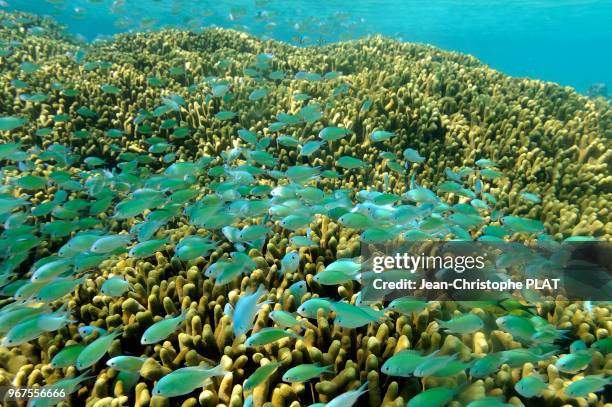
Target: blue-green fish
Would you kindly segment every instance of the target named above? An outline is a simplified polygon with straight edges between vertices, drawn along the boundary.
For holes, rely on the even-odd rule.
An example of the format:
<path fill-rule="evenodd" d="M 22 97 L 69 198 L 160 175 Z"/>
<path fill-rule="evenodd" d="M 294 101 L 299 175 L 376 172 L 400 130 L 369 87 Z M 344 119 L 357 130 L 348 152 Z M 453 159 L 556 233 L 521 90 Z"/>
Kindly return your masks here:
<path fill-rule="evenodd" d="M 492 353 L 494 354 L 489 354 L 481 358 L 474 361 L 469 371 L 470 376 L 477 378 L 484 378 L 498 371 L 504 361 L 503 355 L 498 353 Z"/>
<path fill-rule="evenodd" d="M 152 391 L 152 396 L 177 397 L 190 393 L 196 389 L 202 387 L 206 384 L 206 380 L 218 376 L 224 376 L 228 373 L 221 365 L 211 368 L 204 366 L 197 366 L 181 368 L 174 371 L 164 376 L 157 381 Z"/>
<path fill-rule="evenodd" d="M 354 405 L 360 397 L 368 391 L 368 383 L 367 381 L 355 390 L 351 390 L 337 396 L 324 405 L 327 407 L 350 407 Z"/>
<path fill-rule="evenodd" d="M 413 350 L 404 350 L 397 353 L 386 360 L 381 367 L 381 371 L 387 375 L 391 376 L 410 377 L 414 374 L 414 370 L 429 356 L 423 356 L 420 352 Z"/>
<path fill-rule="evenodd" d="M 325 127 L 320 131 L 318 135 L 321 139 L 325 141 L 330 142 L 336 141 L 342 138 L 351 133 L 350 129 L 335 127 Z"/>
<path fill-rule="evenodd" d="M 90 249 L 91 253 L 101 254 L 108 253 L 122 247 L 126 247 L 132 241 L 132 237 L 128 235 L 109 235 L 100 237 L 93 243 Z"/>
<path fill-rule="evenodd" d="M 181 314 L 173 318 L 169 318 L 163 319 L 155 323 L 146 329 L 141 338 L 140 344 L 144 345 L 150 345 L 162 341 L 175 332 L 179 327 L 182 322 L 186 320 L 188 310 L 184 310 Z"/>
<path fill-rule="evenodd" d="M 558 359 L 555 363 L 555 365 L 559 371 L 566 373 L 575 373 L 586 368 L 592 360 L 593 356 L 591 350 L 582 350 L 575 353 L 568 354 Z"/>
<path fill-rule="evenodd" d="M 346 328 L 357 328 L 372 323 L 379 323 L 381 319 L 387 318 L 384 313 L 385 312 L 376 310 L 367 306 L 357 306 L 344 302 L 340 301 L 331 303 L 331 309 L 336 313 L 336 317 L 334 323 Z"/>
<path fill-rule="evenodd" d="M 281 260 L 281 268 L 279 272 L 280 274 L 293 273 L 297 270 L 300 264 L 300 257 L 298 252 L 287 252 Z"/>
<path fill-rule="evenodd" d="M 417 163 L 421 163 L 426 159 L 420 155 L 418 151 L 410 148 L 408 148 L 403 151 L 403 154 L 404 158 L 410 162 Z"/>
<path fill-rule="evenodd" d="M 79 371 L 85 369 L 95 364 L 105 355 L 115 339 L 124 333 L 120 328 L 96 339 L 86 346 L 79 355 L 76 361 L 76 367 Z"/>
<path fill-rule="evenodd" d="M 516 383 L 514 387 L 517 392 L 522 396 L 528 398 L 537 397 L 541 395 L 544 390 L 548 387 L 548 384 L 544 382 L 543 377 L 539 375 L 531 375 L 523 378 Z"/>
<path fill-rule="evenodd" d="M 69 366 L 74 366 L 76 362 L 78 357 L 85 347 L 84 345 L 80 344 L 73 344 L 65 347 L 53 357 L 50 363 L 50 366 L 55 369 L 68 367 Z"/>
<path fill-rule="evenodd" d="M 447 333 L 448 332 L 453 333 L 464 334 L 473 333 L 479 330 L 484 326 L 483 322 L 477 315 L 473 314 L 465 314 L 454 318 L 448 321 L 443 321 L 436 319 L 441 328 L 445 329 Z"/>
<path fill-rule="evenodd" d="M 381 130 L 375 130 L 370 136 L 370 140 L 374 142 L 379 142 L 387 140 L 396 135 L 394 134 L 396 133 L 387 131 Z"/>
<path fill-rule="evenodd" d="M 120 297 L 128 291 L 133 290 L 133 286 L 122 276 L 113 276 L 105 281 L 102 285 L 100 290 L 102 294 L 107 295 L 113 297 Z"/>
<path fill-rule="evenodd" d="M 263 302 L 258 304 L 259 299 L 267 293 L 264 285 L 260 285 L 257 290 L 249 294 L 247 293 L 243 294 L 237 301 L 234 312 L 233 325 L 233 334 L 237 337 L 248 332 L 252 328 L 256 316 L 259 311 L 268 301 Z"/>
<path fill-rule="evenodd" d="M 300 155 L 303 156 L 309 156 L 316 152 L 322 146 L 323 142 L 319 141 L 309 141 L 303 145 L 300 151 Z"/>
<path fill-rule="evenodd" d="M 564 389 L 565 394 L 571 397 L 577 398 L 578 397 L 582 397 L 586 398 L 591 393 L 597 393 L 603 391 L 606 386 L 612 385 L 612 378 L 599 375 L 590 375 L 571 383 Z"/>
<path fill-rule="evenodd" d="M 303 338 L 299 335 L 281 328 L 267 327 L 260 330 L 252 334 L 245 342 L 245 346 L 249 347 L 258 346 L 262 346 L 282 339 L 292 337 L 290 338 L 301 339 Z"/>
<path fill-rule="evenodd" d="M 275 361 L 276 362 L 270 362 L 260 367 L 246 379 L 243 383 L 243 387 L 245 391 L 249 391 L 253 389 L 257 386 L 262 383 L 270 377 L 277 369 L 281 364 Z"/>
<path fill-rule="evenodd" d="M 108 366 L 115 370 L 120 371 L 139 372 L 142 366 L 147 359 L 146 357 L 142 357 L 128 356 L 120 355 L 122 356 L 117 356 L 110 359 L 106 362 L 107 366 Z"/>
<path fill-rule="evenodd" d="M 304 317 L 309 318 L 317 318 L 317 314 L 320 309 L 324 310 L 323 311 L 324 315 L 328 315 L 332 309 L 332 304 L 330 300 L 325 298 L 312 298 L 307 300 L 302 304 L 297 309 L 298 314 Z"/>
<path fill-rule="evenodd" d="M 308 381 L 321 375 L 325 373 L 334 373 L 333 365 L 323 366 L 315 364 L 301 364 L 301 365 L 291 368 L 285 372 L 282 378 L 283 381 L 291 383 L 300 383 Z"/>
<path fill-rule="evenodd" d="M 449 403 L 457 393 L 458 389 L 456 388 L 438 387 L 434 387 L 420 393 L 408 401 L 407 407 L 442 407 Z"/>

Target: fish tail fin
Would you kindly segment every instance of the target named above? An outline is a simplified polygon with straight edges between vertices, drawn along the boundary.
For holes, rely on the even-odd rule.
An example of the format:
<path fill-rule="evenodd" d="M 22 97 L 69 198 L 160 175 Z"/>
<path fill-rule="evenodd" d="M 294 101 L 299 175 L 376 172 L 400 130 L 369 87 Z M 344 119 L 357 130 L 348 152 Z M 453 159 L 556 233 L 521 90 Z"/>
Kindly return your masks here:
<path fill-rule="evenodd" d="M 543 354 L 538 357 L 539 360 L 544 360 L 549 358 L 557 354 L 559 352 L 555 350 Z"/>
<path fill-rule="evenodd" d="M 120 326 L 116 328 L 116 329 L 109 333 L 106 334 L 112 336 L 115 338 L 116 338 L 123 334 L 124 327 L 122 326 Z"/>
<path fill-rule="evenodd" d="M 80 382 L 93 378 L 97 377 L 97 375 L 88 375 L 91 373 L 91 369 L 87 369 L 81 373 L 77 378 L 79 382 Z"/>
<path fill-rule="evenodd" d="M 435 320 L 438 324 L 440 327 L 441 328 L 446 328 L 446 321 L 441 320 L 437 318 L 435 318 Z"/>
<path fill-rule="evenodd" d="M 260 284 L 256 290 L 254 292 L 255 294 L 259 294 L 259 296 L 263 295 L 264 291 L 265 293 L 265 288 L 264 284 Z"/>
<path fill-rule="evenodd" d="M 367 380 L 358 388 L 354 390 L 360 394 L 363 394 L 367 392 L 368 390 L 369 381 Z"/>
<path fill-rule="evenodd" d="M 325 373 L 334 373 L 334 366 L 332 365 L 325 365 L 327 366 L 322 366 L 322 372 Z"/>
<path fill-rule="evenodd" d="M 231 372 L 227 370 L 220 364 L 214 367 L 209 370 L 213 375 L 214 376 L 224 376 L 229 373 Z"/>
<path fill-rule="evenodd" d="M 272 303 L 274 302 L 270 300 L 266 300 L 261 302 L 256 305 L 258 313 L 261 309 L 262 309 L 264 305 L 274 304 Z"/>

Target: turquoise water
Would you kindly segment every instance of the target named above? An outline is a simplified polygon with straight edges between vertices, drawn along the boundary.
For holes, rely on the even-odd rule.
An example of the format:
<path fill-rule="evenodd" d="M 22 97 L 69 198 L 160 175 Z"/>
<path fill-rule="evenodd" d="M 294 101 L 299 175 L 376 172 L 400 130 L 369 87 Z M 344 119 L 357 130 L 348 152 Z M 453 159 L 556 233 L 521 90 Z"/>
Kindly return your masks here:
<path fill-rule="evenodd" d="M 479 1 L 475 0 L 387 1 L 318 1 L 310 0 L 288 1 L 198 1 L 178 0 L 166 1 L 144 0 L 7 0 L 4 5 L 7 10 L 19 10 L 51 15 L 87 41 L 121 32 L 155 29 L 167 26 L 196 29 L 213 25 L 234 28 L 293 43 L 315 44 L 348 39 L 378 33 L 408 41 L 427 43 L 447 49 L 471 54 L 493 67 L 511 75 L 557 82 L 584 92 L 594 83 L 603 83 L 612 88 L 612 1 L 527 1 Z"/>

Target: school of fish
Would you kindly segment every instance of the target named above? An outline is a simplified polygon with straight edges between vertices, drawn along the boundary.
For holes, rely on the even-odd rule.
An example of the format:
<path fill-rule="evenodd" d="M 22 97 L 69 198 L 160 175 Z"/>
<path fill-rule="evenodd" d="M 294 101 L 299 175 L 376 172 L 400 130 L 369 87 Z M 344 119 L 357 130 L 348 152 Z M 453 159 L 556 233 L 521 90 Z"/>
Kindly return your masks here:
<path fill-rule="evenodd" d="M 218 403 L 229 405 L 259 405 L 278 386 L 293 395 L 293 405 L 351 406 L 357 403 L 436 407 L 455 402 L 470 406 L 528 405 L 547 393 L 562 400 L 588 400 L 589 405 L 603 405 L 612 362 L 612 338 L 606 335 L 612 320 L 610 303 L 585 301 L 565 304 L 586 317 L 582 325 L 572 325 L 551 299 L 457 302 L 398 298 L 389 303 L 365 304 L 359 299 L 364 260 L 356 249 L 331 260 L 315 255 L 339 243 L 326 238 L 331 233 L 361 245 L 433 240 L 554 242 L 541 220 L 516 215 L 496 203 L 495 184 L 512 173 L 490 157 L 479 157 L 472 166 L 443 169 L 446 179 L 433 187 L 423 187 L 422 168 L 436 163 L 426 152 L 406 144 L 400 157 L 392 152 L 396 134 L 393 128 L 377 128 L 367 137 L 380 153 L 374 159 L 345 155 L 324 165 L 314 165 L 315 156 L 325 156 L 355 132 L 325 114 L 348 90 L 342 72 L 281 71 L 274 68 L 275 55 L 261 52 L 245 67 L 243 80 L 252 84 L 248 94 L 232 93 L 232 83 L 214 75 L 200 85 L 214 109 L 209 115 L 219 122 L 240 122 L 241 128 L 231 135 L 233 148 L 184 161 L 179 153 L 193 131 L 181 118 L 190 106 L 191 83 L 180 93 L 161 92 L 156 106 L 141 106 L 130 122 L 145 136 L 149 151 L 121 151 L 118 161 L 102 155 L 82 156 L 72 144 L 91 137 L 90 129 L 75 130 L 61 142 L 28 144 L 13 136 L 26 128 L 44 138 L 58 124 L 79 118 L 100 119 L 94 106 L 83 105 L 73 115 L 57 111 L 43 128 L 38 117 L 14 114 L 0 117 L 0 297 L 0 349 L 20 361 L 35 348 L 54 348 L 47 359 L 29 360 L 55 372 L 40 385 L 68 390 L 65 399 L 79 405 L 80 387 L 92 388 L 101 372 L 123 384 L 122 393 L 132 398 L 136 387 L 147 382 L 152 400 L 188 400 L 239 378 L 239 393 Z M 291 96 L 291 109 L 271 117 L 264 131 L 229 107 L 236 98 L 255 106 L 286 78 L 303 81 L 302 91 Z M 211 346 L 199 336 L 185 337 L 210 316 L 230 333 L 229 349 L 185 360 L 186 353 Z M 72 56 L 73 63 L 106 76 L 98 85 L 109 101 L 128 90 L 113 82 L 111 63 L 90 59 L 85 50 Z M 382 190 L 360 189 L 341 185 L 350 173 L 368 174 L 374 162 L 386 164 Z M 281 359 L 277 349 L 289 345 L 304 350 L 323 341 L 335 342 L 336 357 L 312 354 L 307 361 L 287 351 Z M 24 59 L 12 86 L 28 90 L 45 66 Z M 505 374 L 511 384 L 504 393 L 485 394 L 483 389 Z M 19 94 L 22 101 L 36 105 L 49 97 L 42 90 Z M 149 364 L 162 364 L 165 372 L 154 380 L 140 374 Z M 45 88 L 69 97 L 79 90 L 50 82 Z M 317 84 L 322 81 L 338 82 L 332 95 L 317 94 Z M 522 191 L 522 200 L 536 206 L 542 199 L 534 192 Z M 109 316 L 93 319 L 83 298 Z M 124 136 L 124 129 L 102 128 L 110 140 Z M 159 292 L 178 292 L 179 301 L 157 300 Z M 36 398 L 29 405 L 55 405 L 63 400 Z M 282 150 L 291 151 L 295 162 L 290 165 L 278 159 Z M 401 333 L 391 341 L 372 341 L 394 330 Z M 149 77 L 149 85 L 162 87 L 167 77 Z M 188 282 L 192 277 L 216 297 L 202 297 L 203 289 Z M 160 273 L 164 280 L 160 285 L 149 285 L 147 278 Z M 148 310 L 148 317 L 134 329 L 135 316 Z M 356 342 L 357 357 L 340 350 Z M 180 66 L 167 71 L 168 77 L 185 74 Z M 315 134 L 304 134 L 305 124 L 319 126 Z M 565 241 L 591 241 L 591 236 L 571 236 Z M 280 248 L 268 245 L 273 236 L 284 242 Z M 168 344 L 175 344 L 183 356 L 171 355 Z M 361 109 L 366 113 L 374 101 L 365 98 Z M 405 181 L 391 184 L 389 173 Z M 366 343 L 358 343 L 366 332 L 371 335 Z M 230 358 L 238 348 L 241 357 Z"/>

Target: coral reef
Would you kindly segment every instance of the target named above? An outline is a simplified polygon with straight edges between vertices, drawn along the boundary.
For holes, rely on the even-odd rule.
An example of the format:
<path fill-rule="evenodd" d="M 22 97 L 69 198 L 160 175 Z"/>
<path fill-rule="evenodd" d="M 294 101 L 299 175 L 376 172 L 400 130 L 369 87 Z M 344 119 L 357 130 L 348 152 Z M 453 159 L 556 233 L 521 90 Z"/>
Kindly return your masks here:
<path fill-rule="evenodd" d="M 495 161 L 504 174 L 493 174 L 482 190 L 494 195 L 505 214 L 541 220 L 551 237 L 590 236 L 605 240 L 611 239 L 612 161 L 612 111 L 608 105 L 552 83 L 507 77 L 469 56 L 378 37 L 320 47 L 298 48 L 232 31 L 212 29 L 199 33 L 175 30 L 117 36 L 113 41 L 84 45 L 69 38 L 54 22 L 23 14 L 1 14 L 0 19 L 0 117 L 26 118 L 28 123 L 0 133 L 3 141 L 31 148 L 26 154 L 35 165 L 25 169 L 4 160 L 2 169 L 5 188 L 23 173 L 55 182 L 31 189 L 25 181 L 16 184 L 15 196 L 27 196 L 33 208 L 53 202 L 62 191 L 67 191 L 66 203 L 45 216 L 48 234 L 37 237 L 25 255 L 2 259 L 2 307 L 9 307 L 23 277 L 29 281 L 34 262 L 57 252 L 78 229 L 105 228 L 106 233 L 129 231 L 142 222 L 139 216 L 117 217 L 112 202 L 90 201 L 82 174 L 97 164 L 71 156 L 98 158 L 115 171 L 112 183 L 116 190 L 157 173 L 174 162 L 206 162 L 207 170 L 193 175 L 202 191 L 217 184 L 229 150 L 243 144 L 236 135 L 241 128 L 272 139 L 278 172 L 300 164 L 331 170 L 342 156 L 360 157 L 365 166 L 317 181 L 317 188 L 327 192 L 341 189 L 389 191 L 399 195 L 410 189 L 410 174 L 418 174 L 419 185 L 434 188 L 445 180 L 445 170 L 457 171 L 485 157 Z M 253 331 L 272 326 L 271 311 L 294 312 L 301 303 L 315 296 L 355 300 L 359 285 L 353 281 L 335 286 L 321 285 L 313 278 L 336 259 L 360 256 L 360 231 L 343 227 L 337 219 L 320 217 L 311 224 L 314 246 L 298 248 L 301 260 L 298 270 L 279 276 L 282 256 L 291 250 L 293 233 L 276 225 L 262 247 L 247 248 L 255 270 L 220 286 L 203 272 L 234 250 L 218 231 L 212 233 L 219 244 L 207 255 L 184 261 L 177 258 L 174 244 L 191 235 L 205 236 L 211 230 L 191 223 L 180 207 L 165 230 L 167 242 L 145 259 L 122 254 L 106 259 L 87 273 L 83 283 L 53 304 L 65 303 L 79 321 L 14 348 L 0 347 L 0 385 L 41 386 L 81 374 L 75 367 L 53 368 L 49 363 L 66 345 L 92 343 L 100 334 L 82 337 L 78 326 L 96 326 L 108 331 L 124 329 L 108 348 L 108 356 L 133 355 L 146 358 L 133 383 L 99 361 L 90 372 L 95 377 L 63 404 L 96 406 L 242 406 L 245 402 L 244 381 L 259 367 L 276 360 L 281 366 L 251 392 L 254 406 L 297 406 L 329 401 L 366 381 L 368 391 L 361 401 L 370 405 L 401 406 L 424 389 L 465 386 L 450 406 L 459 406 L 487 396 L 505 396 L 512 405 L 526 402 L 513 390 L 516 383 L 534 371 L 543 372 L 549 385 L 539 400 L 548 405 L 605 405 L 604 397 L 593 392 L 583 398 L 570 398 L 562 389 L 577 377 L 560 372 L 554 362 L 560 356 L 511 367 L 507 364 L 483 379 L 470 379 L 465 372 L 448 377 L 405 378 L 383 375 L 381 365 L 405 348 L 443 355 L 459 354 L 463 361 L 522 346 L 512 335 L 495 327 L 496 314 L 477 308 L 470 310 L 485 322 L 486 330 L 467 334 L 443 333 L 435 319 L 447 320 L 467 310 L 455 302 L 434 302 L 412 315 L 393 314 L 392 318 L 356 329 L 342 328 L 322 310 L 305 325 L 300 338 L 288 337 L 260 347 L 245 346 L 246 335 L 234 336 L 226 304 L 236 305 L 239 297 L 263 284 L 268 290 Z M 589 346 L 612 335 L 611 304 L 596 304 L 588 314 L 581 303 L 558 300 L 538 303 L 537 314 Z M 204 363 L 233 372 L 183 397 L 167 398 L 152 393 L 156 381 L 178 369 Z M 321 130 L 333 126 L 349 129 L 351 134 L 326 144 L 307 157 L 278 142 L 280 133 L 305 142 L 316 141 Z M 154 345 L 140 345 L 140 338 L 146 329 L 166 315 L 176 316 L 186 312 L 180 330 Z M 323 374 L 320 382 L 287 383 L 280 380 L 287 368 L 308 363 L 333 366 L 333 374 Z M 401 158 L 408 147 L 419 151 L 426 159 L 396 170 L 380 154 L 382 150 Z M 591 362 L 581 375 L 611 374 L 612 353 L 595 351 Z M 119 274 L 134 288 L 117 298 L 101 294 L 102 283 Z M 297 115 L 316 103 L 322 117 L 293 126 L 281 114 Z M 395 133 L 392 139 L 376 143 L 369 136 L 381 128 Z M 310 290 L 298 299 L 288 287 L 305 280 Z M 9 253 L 10 228 L 4 227 L 1 248 Z M 140 164 L 138 177 L 124 170 L 135 162 Z M 523 199 L 524 191 L 541 197 L 539 203 Z M 263 100 L 252 94 L 258 88 L 267 88 Z M 58 148 L 58 143 L 71 147 L 70 153 Z M 159 99 L 179 96 L 162 105 Z M 42 33 L 32 34 L 33 27 L 42 27 Z M 275 187 L 273 179 L 261 183 Z"/>

